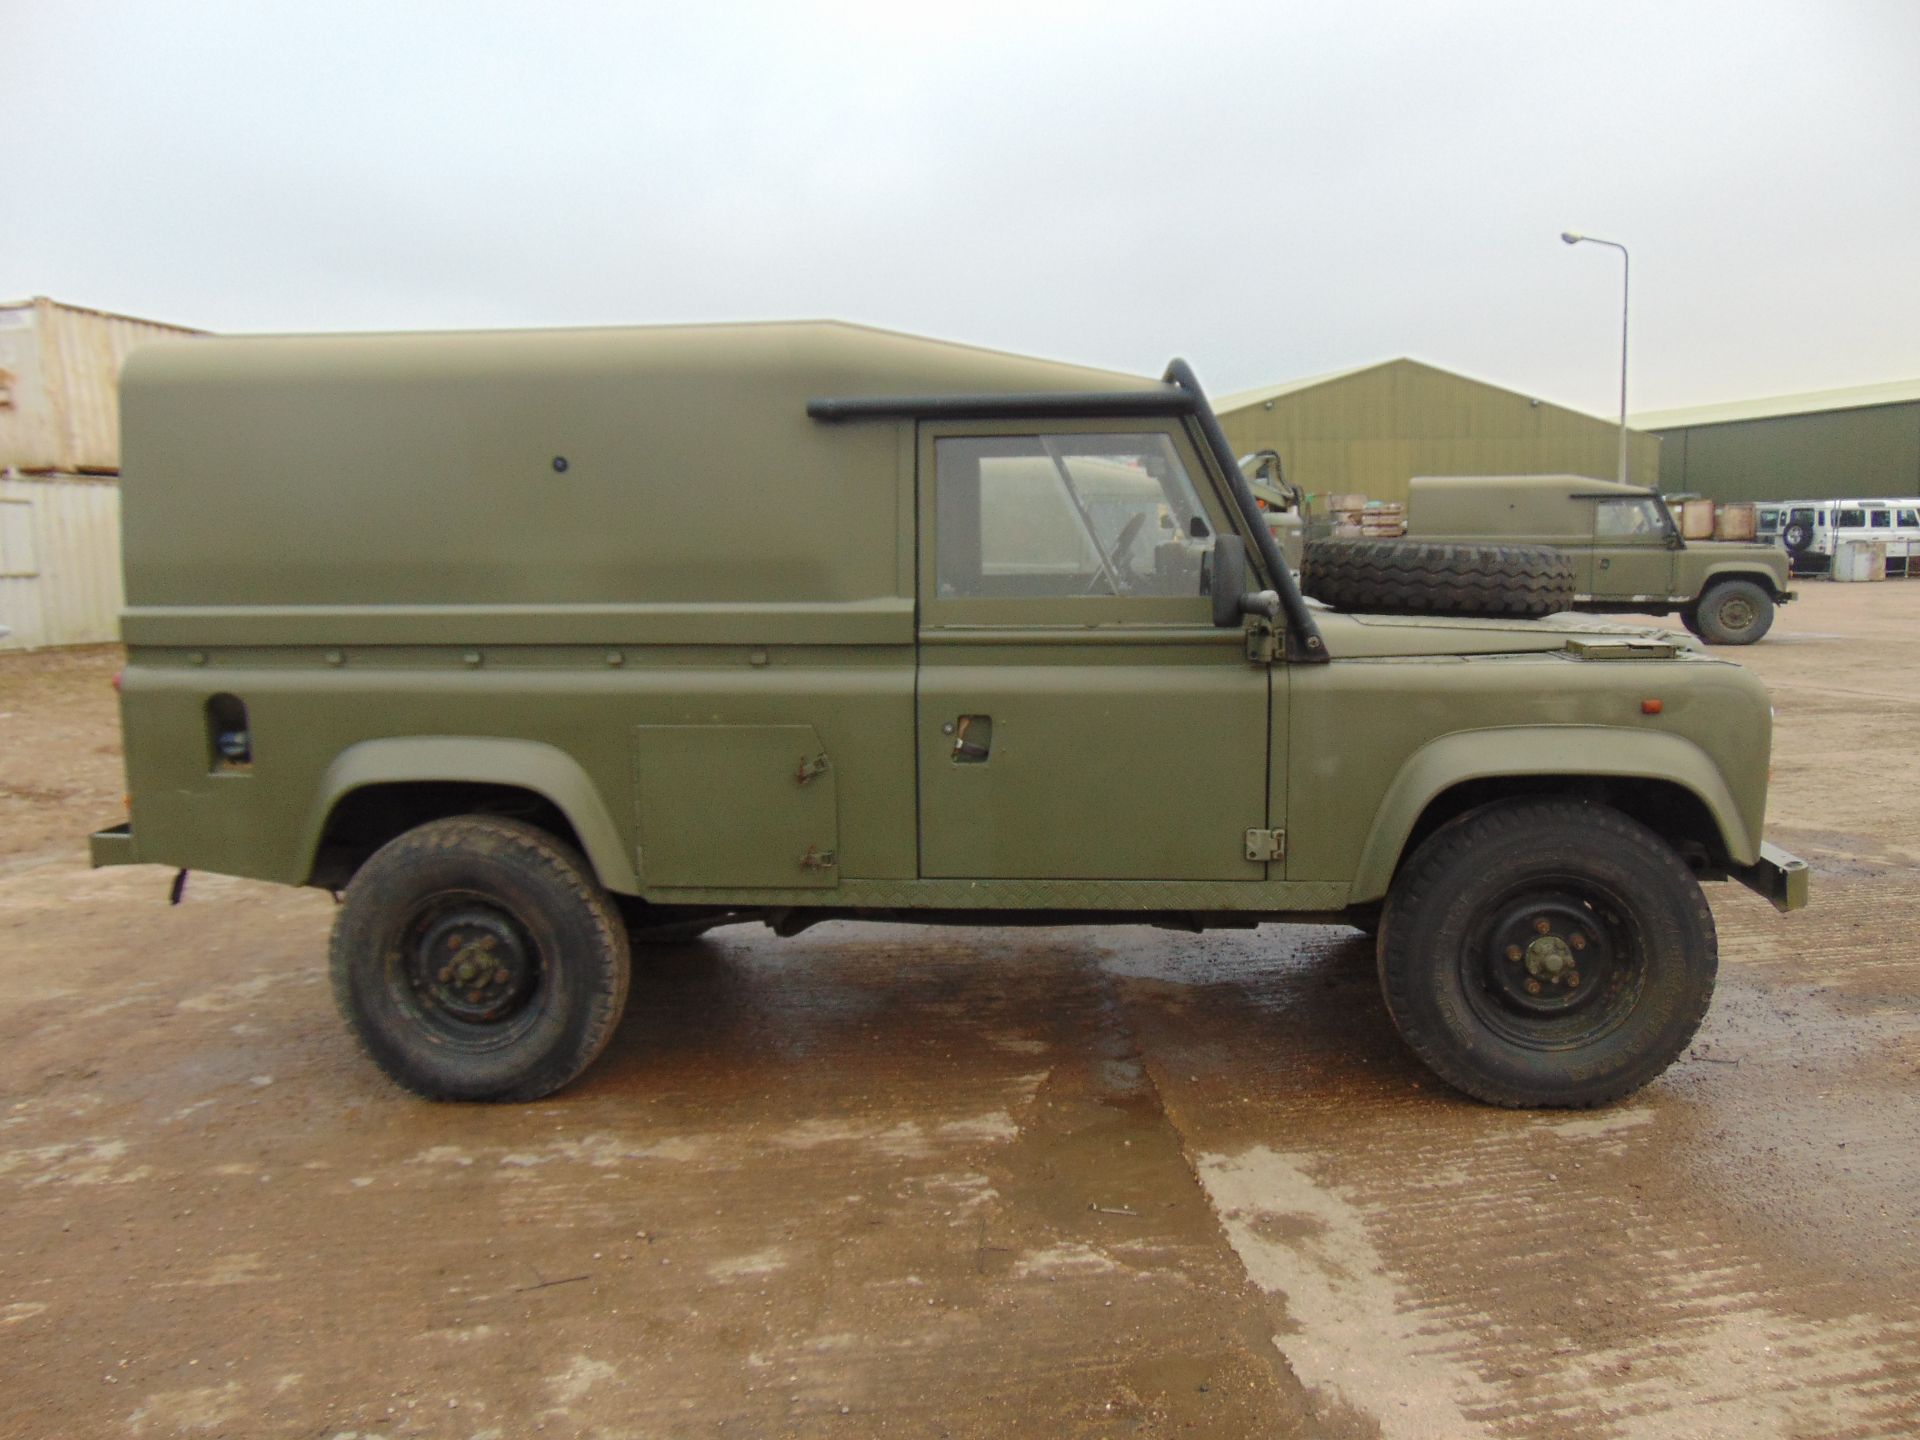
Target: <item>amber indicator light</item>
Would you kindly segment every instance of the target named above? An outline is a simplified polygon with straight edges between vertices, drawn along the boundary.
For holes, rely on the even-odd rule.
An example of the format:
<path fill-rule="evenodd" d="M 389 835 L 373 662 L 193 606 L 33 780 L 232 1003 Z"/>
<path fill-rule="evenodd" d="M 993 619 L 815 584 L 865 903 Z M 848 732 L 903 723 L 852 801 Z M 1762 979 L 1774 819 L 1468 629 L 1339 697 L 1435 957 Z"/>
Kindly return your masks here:
<path fill-rule="evenodd" d="M 1663 701 L 1657 698 L 1648 698 L 1642 700 L 1640 707 L 1642 713 L 1646 715 L 1657 715 L 1663 712 Z"/>

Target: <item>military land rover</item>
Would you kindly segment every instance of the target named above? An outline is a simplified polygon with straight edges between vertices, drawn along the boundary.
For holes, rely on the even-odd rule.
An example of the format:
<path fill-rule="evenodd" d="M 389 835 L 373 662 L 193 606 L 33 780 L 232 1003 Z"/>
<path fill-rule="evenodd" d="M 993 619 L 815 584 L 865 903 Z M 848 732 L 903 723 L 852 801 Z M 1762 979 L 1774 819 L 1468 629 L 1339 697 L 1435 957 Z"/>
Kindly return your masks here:
<path fill-rule="evenodd" d="M 1805 866 L 1762 841 L 1770 734 L 1768 698 L 1749 674 L 1659 633 L 1558 618 L 1422 617 L 1342 613 L 1302 597 L 1193 375 L 1180 361 L 1153 381 L 827 322 L 535 333 L 194 340 L 143 348 L 123 378 L 127 662 L 121 691 L 132 816 L 91 841 L 95 864 L 154 862 L 337 891 L 330 969 L 340 1010 L 369 1057 L 398 1083 L 438 1099 L 531 1099 L 568 1083 L 600 1053 L 628 997 L 629 941 L 753 919 L 787 935 L 829 918 L 981 923 L 1147 923 L 1191 932 L 1287 919 L 1371 929 L 1387 1007 L 1413 1051 L 1458 1089 L 1499 1105 L 1595 1105 L 1643 1085 L 1684 1049 L 1708 1007 L 1718 956 L 1700 881 L 1739 879 L 1786 910 L 1805 903 Z"/>
<path fill-rule="evenodd" d="M 1685 542 L 1662 496 L 1649 488 L 1568 475 L 1478 477 L 1415 477 L 1409 486 L 1408 537 L 1413 540 L 1448 542 L 1496 539 L 1503 543 L 1561 548 L 1574 563 L 1572 608 L 1598 613 L 1677 614 L 1690 632 L 1713 645 L 1740 645 L 1758 642 L 1772 626 L 1776 606 L 1791 601 L 1788 554 L 1779 545 L 1717 541 Z"/>

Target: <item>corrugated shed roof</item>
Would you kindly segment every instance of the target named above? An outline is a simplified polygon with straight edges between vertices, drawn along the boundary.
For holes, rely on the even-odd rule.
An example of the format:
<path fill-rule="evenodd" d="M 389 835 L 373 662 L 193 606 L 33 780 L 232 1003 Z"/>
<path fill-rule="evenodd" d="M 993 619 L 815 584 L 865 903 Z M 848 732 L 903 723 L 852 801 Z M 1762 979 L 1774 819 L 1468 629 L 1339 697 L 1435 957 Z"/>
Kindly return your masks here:
<path fill-rule="evenodd" d="M 1628 418 L 1631 428 L 1657 431 L 1716 424 L 1920 401 L 1920 378 L 1857 386 L 1633 414 Z"/>
<path fill-rule="evenodd" d="M 1220 414 L 1252 407 L 1282 397 L 1300 393 L 1359 375 L 1397 365 L 1411 365 L 1428 372 L 1514 396 L 1529 402 L 1617 427 L 1617 418 L 1594 416 L 1518 390 L 1412 357 L 1402 356 L 1270 386 L 1247 390 L 1214 399 L 1213 408 Z M 1630 422 L 1630 429 L 1640 428 Z"/>
<path fill-rule="evenodd" d="M 1217 413 L 1240 409 L 1272 399 L 1314 388 L 1372 370 L 1396 363 L 1395 359 L 1374 362 L 1269 386 L 1250 389 L 1212 398 L 1212 406 Z"/>
<path fill-rule="evenodd" d="M 163 321 L 59 301 L 45 296 L 36 296 L 17 300 L 0 301 L 0 310 L 14 310 L 43 306 L 67 312 L 108 320 L 127 321 L 146 328 L 173 331 L 185 335 L 197 335 L 210 333 L 201 328 L 184 326 L 173 322 Z"/>

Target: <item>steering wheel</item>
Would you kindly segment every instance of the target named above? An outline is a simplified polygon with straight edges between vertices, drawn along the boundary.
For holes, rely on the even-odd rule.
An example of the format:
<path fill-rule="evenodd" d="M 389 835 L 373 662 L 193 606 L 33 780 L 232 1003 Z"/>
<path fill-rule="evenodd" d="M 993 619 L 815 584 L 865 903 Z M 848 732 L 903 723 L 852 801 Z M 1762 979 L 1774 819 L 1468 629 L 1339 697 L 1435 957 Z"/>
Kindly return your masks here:
<path fill-rule="evenodd" d="M 1122 594 L 1129 592 L 1136 577 L 1129 552 L 1147 518 L 1146 511 L 1137 511 L 1125 524 L 1115 540 L 1112 555 L 1101 555 L 1111 568 L 1118 592 Z M 1101 575 L 1096 574 L 1090 581 L 1086 594 L 1092 594 Z"/>

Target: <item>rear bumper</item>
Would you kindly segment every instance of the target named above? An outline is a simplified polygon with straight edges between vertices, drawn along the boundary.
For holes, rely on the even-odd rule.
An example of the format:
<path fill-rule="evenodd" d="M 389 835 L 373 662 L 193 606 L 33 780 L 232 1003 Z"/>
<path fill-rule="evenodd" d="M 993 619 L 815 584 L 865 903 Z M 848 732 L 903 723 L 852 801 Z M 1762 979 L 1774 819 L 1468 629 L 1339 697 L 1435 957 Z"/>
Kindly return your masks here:
<path fill-rule="evenodd" d="M 1783 913 L 1803 908 L 1808 904 L 1808 867 L 1805 861 L 1764 841 L 1760 847 L 1760 858 L 1753 865 L 1731 867 L 1730 875 L 1766 899 Z"/>
<path fill-rule="evenodd" d="M 95 868 L 139 863 L 130 822 L 91 834 L 89 838 L 91 864 Z"/>

